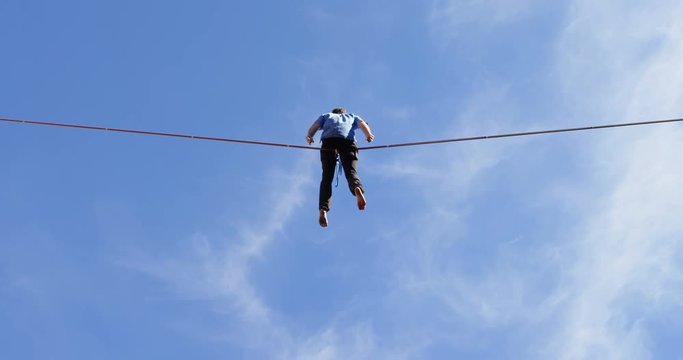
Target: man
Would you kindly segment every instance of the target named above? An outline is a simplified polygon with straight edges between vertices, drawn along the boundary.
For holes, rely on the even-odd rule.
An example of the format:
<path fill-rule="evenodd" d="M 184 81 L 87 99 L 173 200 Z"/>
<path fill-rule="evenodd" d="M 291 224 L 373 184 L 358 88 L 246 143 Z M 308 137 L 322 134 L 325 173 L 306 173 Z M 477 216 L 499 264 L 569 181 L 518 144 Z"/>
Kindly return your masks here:
<path fill-rule="evenodd" d="M 333 181 L 337 154 L 338 154 L 351 192 L 356 198 L 359 210 L 364 210 L 366 205 L 363 186 L 357 174 L 358 148 L 355 141 L 355 130 L 359 128 L 363 131 L 368 142 L 374 141 L 374 137 L 367 123 L 359 117 L 353 114 L 348 114 L 344 108 L 335 108 L 329 113 L 321 115 L 309 128 L 306 139 L 309 145 L 313 143 L 313 137 L 318 130 L 322 130 L 321 140 L 322 144 L 320 153 L 322 166 L 322 179 L 320 184 L 319 201 L 319 223 L 323 228 L 328 226 L 327 213 L 330 209 Z"/>

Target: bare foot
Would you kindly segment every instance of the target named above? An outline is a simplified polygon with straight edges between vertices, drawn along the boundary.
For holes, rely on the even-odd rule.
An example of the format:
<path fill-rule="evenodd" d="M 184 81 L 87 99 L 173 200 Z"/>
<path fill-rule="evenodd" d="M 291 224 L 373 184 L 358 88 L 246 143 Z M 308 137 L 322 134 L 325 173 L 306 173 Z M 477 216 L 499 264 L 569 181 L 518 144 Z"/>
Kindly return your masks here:
<path fill-rule="evenodd" d="M 322 228 L 323 226 L 323 228 L 328 226 L 328 222 L 325 210 L 320 210 L 319 217 L 319 223 Z"/>
<path fill-rule="evenodd" d="M 357 200 L 357 205 L 359 210 L 364 210 L 366 205 L 366 200 L 360 187 L 356 187 L 354 190 L 355 195 Z"/>

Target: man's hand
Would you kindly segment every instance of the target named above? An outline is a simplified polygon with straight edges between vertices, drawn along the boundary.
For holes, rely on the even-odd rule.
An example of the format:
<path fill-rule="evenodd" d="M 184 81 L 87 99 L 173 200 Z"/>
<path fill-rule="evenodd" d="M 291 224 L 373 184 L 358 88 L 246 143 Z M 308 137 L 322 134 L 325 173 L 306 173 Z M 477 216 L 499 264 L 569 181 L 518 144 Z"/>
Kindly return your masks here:
<path fill-rule="evenodd" d="M 367 142 L 372 142 L 374 140 L 374 136 L 371 132 L 370 134 L 367 134 L 366 137 Z"/>
<path fill-rule="evenodd" d="M 307 136 L 306 139 L 307 142 L 310 146 L 314 141 L 314 140 L 312 136 Z"/>

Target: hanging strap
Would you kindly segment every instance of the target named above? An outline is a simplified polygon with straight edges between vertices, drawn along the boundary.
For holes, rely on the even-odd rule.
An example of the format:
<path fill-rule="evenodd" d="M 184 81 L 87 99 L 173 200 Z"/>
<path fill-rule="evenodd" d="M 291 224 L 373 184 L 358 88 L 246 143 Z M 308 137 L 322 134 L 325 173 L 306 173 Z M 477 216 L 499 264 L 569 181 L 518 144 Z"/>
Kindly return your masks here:
<path fill-rule="evenodd" d="M 336 179 L 335 188 L 338 187 L 339 179 L 340 174 L 341 176 L 342 168 L 340 160 L 340 156 L 337 152 L 336 161 L 336 166 L 337 170 L 336 173 Z"/>

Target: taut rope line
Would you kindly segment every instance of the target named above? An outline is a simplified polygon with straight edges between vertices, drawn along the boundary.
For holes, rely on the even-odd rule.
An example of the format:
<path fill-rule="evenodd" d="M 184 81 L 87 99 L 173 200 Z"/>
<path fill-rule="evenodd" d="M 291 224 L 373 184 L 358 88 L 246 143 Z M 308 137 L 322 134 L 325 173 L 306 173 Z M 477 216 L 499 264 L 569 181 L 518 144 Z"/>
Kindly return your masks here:
<path fill-rule="evenodd" d="M 623 127 L 682 122 L 683 118 L 674 119 L 658 120 L 622 123 L 579 127 L 521 132 L 446 139 L 416 142 L 402 143 L 383 145 L 359 147 L 358 150 L 368 150 L 427 145 L 444 143 L 474 141 L 514 137 L 571 132 Z M 107 131 L 145 135 L 182 138 L 198 140 L 215 141 L 267 146 L 312 150 L 322 150 L 318 147 L 258 141 L 257 141 L 193 135 L 139 130 L 105 127 L 75 124 L 1 118 L 0 121 L 15 123 L 83 129 L 101 131 Z"/>

